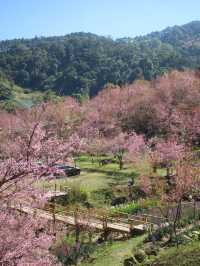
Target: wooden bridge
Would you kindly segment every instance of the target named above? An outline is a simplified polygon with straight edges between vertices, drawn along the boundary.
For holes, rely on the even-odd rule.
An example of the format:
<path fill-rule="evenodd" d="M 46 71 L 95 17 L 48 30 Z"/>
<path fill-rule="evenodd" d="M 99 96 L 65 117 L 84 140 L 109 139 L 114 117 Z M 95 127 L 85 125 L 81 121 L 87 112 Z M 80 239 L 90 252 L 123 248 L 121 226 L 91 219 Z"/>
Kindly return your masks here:
<path fill-rule="evenodd" d="M 44 209 L 34 208 L 25 204 L 26 203 L 13 202 L 8 206 L 19 211 L 30 215 L 34 215 L 52 222 L 55 226 L 56 222 L 75 227 L 80 226 L 84 226 L 95 230 L 102 231 L 119 232 L 128 234 L 132 234 L 136 231 L 142 232 L 150 230 L 154 227 L 166 222 L 163 218 L 150 215 L 146 214 L 136 215 L 129 215 L 125 213 L 117 213 L 117 215 L 112 216 L 107 214 L 105 210 L 89 209 L 82 209 L 69 210 L 69 208 L 56 204 L 54 200 L 53 203 L 48 203 Z M 58 187 L 55 183 L 54 191 L 45 191 L 43 186 L 43 191 L 45 196 L 48 200 L 56 197 L 68 195 L 70 188 L 66 186 L 60 186 Z M 159 222 L 157 223 L 155 222 L 155 218 Z"/>
<path fill-rule="evenodd" d="M 10 207 L 24 213 L 35 216 L 51 221 L 55 224 L 57 222 L 61 223 L 75 227 L 80 226 L 91 228 L 95 230 L 102 231 L 119 232 L 128 234 L 132 234 L 136 231 L 141 233 L 146 231 L 150 229 L 152 225 L 148 220 L 147 216 L 133 216 L 122 213 L 116 217 L 112 217 L 107 215 L 100 215 L 90 211 L 91 210 L 79 210 L 69 211 L 66 207 L 59 211 L 55 209 L 61 207 L 60 205 L 55 206 L 55 204 L 49 204 L 48 208 L 42 209 L 35 208 L 28 206 L 26 206 L 20 203 L 13 202 Z"/>

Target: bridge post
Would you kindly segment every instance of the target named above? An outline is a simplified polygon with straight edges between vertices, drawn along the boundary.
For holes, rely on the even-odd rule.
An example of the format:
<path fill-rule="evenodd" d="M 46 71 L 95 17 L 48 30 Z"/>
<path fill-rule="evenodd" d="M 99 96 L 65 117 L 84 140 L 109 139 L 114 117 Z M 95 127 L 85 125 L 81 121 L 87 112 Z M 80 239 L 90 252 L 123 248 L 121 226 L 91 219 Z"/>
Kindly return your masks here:
<path fill-rule="evenodd" d="M 103 217 L 103 235 L 104 241 L 108 241 L 107 240 L 109 234 L 109 231 L 107 225 L 107 217 L 105 214 Z"/>
<path fill-rule="evenodd" d="M 152 223 L 150 223 L 148 228 L 148 232 L 150 236 L 151 235 L 153 231 L 153 227 Z"/>
<path fill-rule="evenodd" d="M 77 207 L 74 211 L 74 219 L 75 227 L 78 222 L 78 212 L 77 214 L 78 210 Z"/>
<path fill-rule="evenodd" d="M 67 193 L 69 190 L 70 189 L 66 186 L 64 186 L 63 189 L 63 191 Z"/>
<path fill-rule="evenodd" d="M 131 218 L 130 219 L 130 214 L 128 217 L 129 229 L 130 229 L 130 233 L 131 235 L 134 228 L 133 222 Z"/>
<path fill-rule="evenodd" d="M 36 218 L 37 214 L 37 209 L 34 209 L 33 213 L 33 217 Z"/>
<path fill-rule="evenodd" d="M 74 216 L 75 230 L 76 240 L 76 244 L 80 243 L 79 242 L 80 230 L 78 222 L 78 208 L 76 208 L 74 212 Z"/>
<path fill-rule="evenodd" d="M 22 203 L 19 203 L 19 210 L 21 216 L 22 213 Z"/>
<path fill-rule="evenodd" d="M 7 201 L 6 204 L 8 210 L 10 210 L 11 206 L 11 205 L 10 201 Z"/>
<path fill-rule="evenodd" d="M 105 216 L 103 216 L 103 229 L 106 229 L 107 227 L 107 217 Z"/>
<path fill-rule="evenodd" d="M 53 220 L 53 234 L 55 235 L 56 234 L 55 225 L 56 221 L 55 214 L 55 199 L 53 199 L 53 214 L 52 212 Z"/>

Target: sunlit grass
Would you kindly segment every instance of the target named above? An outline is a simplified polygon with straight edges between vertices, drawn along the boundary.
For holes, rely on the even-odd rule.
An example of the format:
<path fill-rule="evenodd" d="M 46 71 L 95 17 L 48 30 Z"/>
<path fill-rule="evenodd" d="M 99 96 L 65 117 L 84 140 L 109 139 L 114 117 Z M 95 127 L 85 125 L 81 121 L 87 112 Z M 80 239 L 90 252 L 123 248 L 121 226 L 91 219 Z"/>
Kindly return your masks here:
<path fill-rule="evenodd" d="M 131 163 L 126 163 L 123 169 L 119 171 L 119 165 L 116 163 L 110 163 L 106 165 L 99 165 L 99 158 L 93 158 L 93 159 L 89 156 L 82 156 L 76 159 L 76 164 L 81 170 L 81 174 L 78 176 L 66 177 L 49 181 L 42 184 L 45 188 L 45 190 L 55 190 L 55 184 L 58 191 L 62 187 L 69 188 L 78 187 L 82 191 L 87 193 L 89 202 L 98 207 L 102 205 L 102 204 L 109 205 L 109 202 L 105 201 L 105 198 L 103 194 L 108 193 L 112 194 L 112 192 L 116 186 L 122 186 L 126 187 L 130 179 L 134 178 L 137 185 L 137 177 L 139 173 L 148 174 L 149 172 L 149 167 L 150 167 L 146 161 L 141 161 L 139 165 L 135 166 Z M 165 175 L 165 170 L 159 168 L 157 174 L 162 176 Z"/>
<path fill-rule="evenodd" d="M 137 246 L 138 244 L 142 242 L 145 236 L 141 236 L 139 237 L 134 238 L 124 241 L 115 241 L 111 243 L 107 242 L 96 248 L 96 251 L 90 256 L 93 258 L 92 262 L 84 262 L 79 265 L 83 266 L 122 266 L 123 262 L 126 257 L 130 257 L 132 254 L 131 252 L 133 248 Z"/>

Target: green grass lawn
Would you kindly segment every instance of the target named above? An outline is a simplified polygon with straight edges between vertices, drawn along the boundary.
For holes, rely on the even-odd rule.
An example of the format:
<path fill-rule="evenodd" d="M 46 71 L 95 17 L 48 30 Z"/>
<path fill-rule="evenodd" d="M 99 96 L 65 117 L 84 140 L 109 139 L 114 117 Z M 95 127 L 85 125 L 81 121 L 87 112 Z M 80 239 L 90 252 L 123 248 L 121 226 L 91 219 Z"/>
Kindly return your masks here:
<path fill-rule="evenodd" d="M 200 242 L 196 241 L 188 244 L 184 246 L 184 245 L 179 246 L 178 248 L 176 247 L 171 248 L 163 250 L 164 251 L 160 252 L 159 257 L 154 260 L 150 265 L 153 266 L 196 266 L 200 265 Z"/>
<path fill-rule="evenodd" d="M 107 242 L 96 248 L 95 252 L 91 255 L 92 260 L 89 261 L 91 262 L 84 262 L 79 265 L 84 266 L 122 266 L 123 262 L 126 257 L 130 257 L 132 254 L 131 252 L 133 248 L 137 246 L 138 244 L 142 242 L 145 236 L 140 236 L 138 237 L 123 241 L 115 241 L 111 243 Z"/>
<path fill-rule="evenodd" d="M 82 191 L 87 193 L 89 202 L 93 204 L 96 207 L 101 207 L 105 209 L 111 205 L 104 202 L 102 195 L 106 192 L 111 194 L 114 188 L 119 185 L 127 186 L 127 182 L 131 177 L 135 177 L 137 182 L 138 173 L 145 173 L 148 171 L 148 167 L 145 163 L 141 166 L 139 171 L 130 164 L 125 164 L 123 169 L 119 171 L 119 167 L 115 162 L 101 167 L 96 159 L 93 163 L 91 158 L 87 156 L 82 156 L 76 160 L 77 166 L 81 168 L 81 173 L 79 176 L 63 178 L 46 182 L 44 184 L 48 190 L 54 188 L 55 184 L 70 187 L 78 187 Z M 122 266 L 125 258 L 131 257 L 133 248 L 139 248 L 145 236 L 141 236 L 122 241 L 106 242 L 96 246 L 94 251 L 88 260 L 81 263 L 80 266 Z M 193 266 L 200 265 L 200 243 L 196 242 L 186 246 L 180 246 L 178 250 L 176 247 L 161 250 L 156 260 L 147 265 L 156 266 Z M 164 169 L 158 169 L 157 175 L 164 176 L 166 173 Z"/>
<path fill-rule="evenodd" d="M 46 190 L 54 190 L 55 184 L 56 184 L 58 189 L 61 186 L 72 188 L 78 188 L 82 191 L 87 193 L 88 201 L 95 207 L 105 207 L 110 205 L 110 198 L 114 197 L 112 193 L 115 189 L 115 197 L 116 195 L 116 188 L 122 186 L 126 189 L 128 188 L 128 180 L 134 177 L 137 185 L 137 179 L 138 173 L 146 174 L 149 170 L 149 166 L 144 160 L 139 167 L 134 167 L 132 163 L 126 164 L 122 170 L 119 169 L 119 165 L 116 163 L 110 163 L 101 167 L 96 157 L 93 161 L 91 157 L 85 155 L 80 157 L 76 159 L 76 164 L 81 170 L 81 175 L 77 176 L 62 178 L 44 182 L 43 184 Z M 157 174 L 162 176 L 165 175 L 165 170 L 159 168 Z M 119 192 L 118 196 L 127 196 L 128 191 L 124 194 Z"/>
<path fill-rule="evenodd" d="M 55 183 L 57 184 L 57 187 L 62 186 L 75 187 L 79 187 L 82 191 L 87 192 L 89 200 L 93 203 L 98 205 L 98 197 L 95 196 L 95 193 L 99 192 L 100 195 L 103 190 L 106 191 L 112 190 L 113 186 L 121 184 L 127 184 L 128 180 L 132 177 L 137 176 L 136 170 L 130 165 L 125 165 L 123 170 L 119 170 L 118 164 L 114 163 L 102 166 L 99 166 L 99 164 L 96 160 L 93 164 L 90 157 L 86 156 L 83 156 L 76 160 L 77 166 L 81 168 L 81 173 L 79 176 L 69 177 L 49 181 L 44 183 L 44 186 L 48 189 L 54 189 Z M 99 204 L 103 203 L 100 200 Z"/>

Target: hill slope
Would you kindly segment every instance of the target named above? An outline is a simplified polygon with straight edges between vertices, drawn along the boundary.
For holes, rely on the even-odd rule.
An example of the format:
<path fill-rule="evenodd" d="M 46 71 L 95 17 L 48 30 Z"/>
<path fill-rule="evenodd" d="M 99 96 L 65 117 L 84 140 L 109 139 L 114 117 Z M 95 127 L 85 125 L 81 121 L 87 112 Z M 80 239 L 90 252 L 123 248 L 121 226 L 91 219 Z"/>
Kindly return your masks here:
<path fill-rule="evenodd" d="M 5 76 L 16 84 L 24 88 L 28 88 L 42 91 L 51 89 L 55 91 L 59 94 L 70 95 L 80 93 L 94 95 L 107 83 L 121 84 L 130 83 L 139 78 L 151 79 L 171 69 L 196 68 L 200 66 L 200 22 L 195 21 L 185 25 L 171 27 L 159 32 L 155 32 L 142 37 L 130 38 L 123 38 L 115 40 L 89 33 L 75 33 L 60 37 L 56 37 L 12 40 L 0 42 L 0 70 Z"/>

